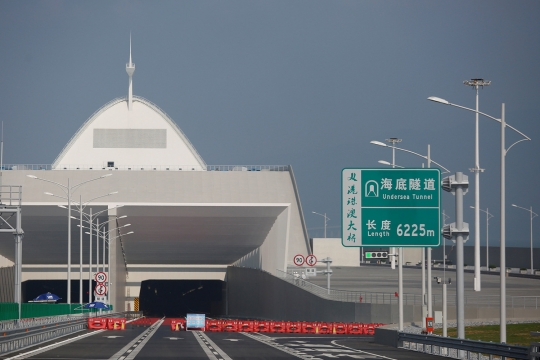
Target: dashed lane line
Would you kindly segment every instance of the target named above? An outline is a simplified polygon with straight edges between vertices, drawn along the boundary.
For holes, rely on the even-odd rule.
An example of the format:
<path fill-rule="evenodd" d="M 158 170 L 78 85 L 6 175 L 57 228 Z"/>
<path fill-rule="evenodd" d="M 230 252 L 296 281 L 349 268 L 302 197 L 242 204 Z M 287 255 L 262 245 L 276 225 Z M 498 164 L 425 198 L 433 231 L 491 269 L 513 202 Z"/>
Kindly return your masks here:
<path fill-rule="evenodd" d="M 286 353 L 294 356 L 303 360 L 323 360 L 312 356 L 280 344 L 276 343 L 273 338 L 260 333 L 251 333 L 241 332 L 241 334 L 267 345 Z"/>
<path fill-rule="evenodd" d="M 159 328 L 163 322 L 165 318 L 162 318 L 151 326 L 150 328 L 139 337 L 134 339 L 111 357 L 110 356 L 109 360 L 131 360 L 135 358 L 135 357 L 150 339 Z"/>
<path fill-rule="evenodd" d="M 203 332 L 199 331 L 194 331 L 193 333 L 196 339 L 203 350 L 210 360 L 233 360 Z"/>

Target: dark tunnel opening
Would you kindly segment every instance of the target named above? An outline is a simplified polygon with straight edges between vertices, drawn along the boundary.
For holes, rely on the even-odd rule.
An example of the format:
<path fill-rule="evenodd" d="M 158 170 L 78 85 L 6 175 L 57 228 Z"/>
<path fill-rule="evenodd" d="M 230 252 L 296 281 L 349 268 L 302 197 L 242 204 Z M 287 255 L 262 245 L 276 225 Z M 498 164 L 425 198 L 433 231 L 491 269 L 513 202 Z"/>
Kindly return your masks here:
<path fill-rule="evenodd" d="M 142 282 L 140 293 L 140 309 L 145 316 L 152 317 L 185 317 L 187 313 L 194 313 L 205 314 L 209 317 L 218 317 L 225 314 L 226 285 L 225 281 L 215 280 L 147 280 Z"/>

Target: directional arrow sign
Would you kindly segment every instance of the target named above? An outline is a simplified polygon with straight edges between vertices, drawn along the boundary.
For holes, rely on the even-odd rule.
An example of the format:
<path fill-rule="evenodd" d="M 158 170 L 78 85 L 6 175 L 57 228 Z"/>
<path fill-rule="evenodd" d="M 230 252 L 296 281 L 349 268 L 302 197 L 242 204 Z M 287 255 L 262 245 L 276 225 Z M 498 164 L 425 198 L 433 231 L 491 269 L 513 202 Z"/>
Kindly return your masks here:
<path fill-rule="evenodd" d="M 364 247 L 368 246 L 387 247 L 436 247 L 440 245 L 441 229 L 440 219 L 441 197 L 441 185 L 440 171 L 436 169 L 372 169 L 344 168 L 342 172 L 342 245 L 348 247 Z"/>

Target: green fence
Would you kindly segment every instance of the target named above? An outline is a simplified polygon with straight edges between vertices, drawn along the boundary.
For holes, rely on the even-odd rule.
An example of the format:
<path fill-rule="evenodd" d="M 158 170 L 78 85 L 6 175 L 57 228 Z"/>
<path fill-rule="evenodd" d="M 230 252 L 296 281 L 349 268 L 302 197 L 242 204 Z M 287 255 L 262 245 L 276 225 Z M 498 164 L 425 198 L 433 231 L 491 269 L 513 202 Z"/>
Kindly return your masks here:
<path fill-rule="evenodd" d="M 91 312 L 99 312 L 99 310 L 93 309 L 85 309 L 81 310 L 81 304 L 58 304 L 36 303 L 23 303 L 21 310 L 21 318 L 31 318 L 55 316 L 61 315 L 86 313 Z M 0 321 L 16 319 L 18 318 L 18 303 L 0 303 Z M 112 306 L 110 306 L 110 307 L 112 311 Z"/>

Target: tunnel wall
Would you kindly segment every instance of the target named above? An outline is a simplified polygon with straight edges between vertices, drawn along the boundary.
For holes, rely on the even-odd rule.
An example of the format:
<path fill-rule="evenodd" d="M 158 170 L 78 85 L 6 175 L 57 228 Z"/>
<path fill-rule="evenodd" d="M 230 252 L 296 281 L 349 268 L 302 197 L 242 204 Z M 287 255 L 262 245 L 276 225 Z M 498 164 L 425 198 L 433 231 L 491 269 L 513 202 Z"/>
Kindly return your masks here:
<path fill-rule="evenodd" d="M 261 270 L 231 266 L 227 268 L 227 313 L 228 317 L 298 321 L 358 322 L 369 323 L 396 323 L 398 319 L 398 312 L 397 305 L 359 303 L 335 301 L 321 298 L 281 279 Z M 411 306 L 404 305 L 404 322 L 413 322 L 414 310 Z"/>

